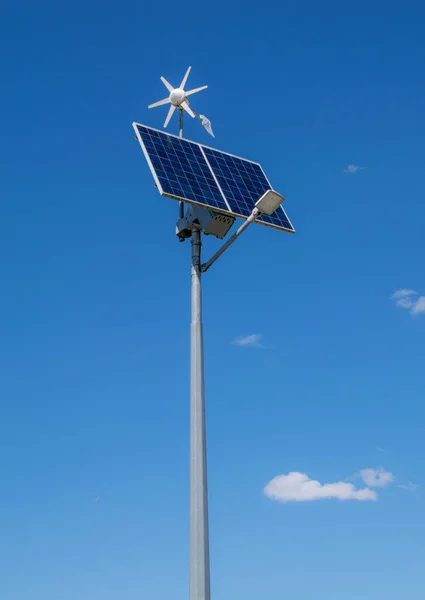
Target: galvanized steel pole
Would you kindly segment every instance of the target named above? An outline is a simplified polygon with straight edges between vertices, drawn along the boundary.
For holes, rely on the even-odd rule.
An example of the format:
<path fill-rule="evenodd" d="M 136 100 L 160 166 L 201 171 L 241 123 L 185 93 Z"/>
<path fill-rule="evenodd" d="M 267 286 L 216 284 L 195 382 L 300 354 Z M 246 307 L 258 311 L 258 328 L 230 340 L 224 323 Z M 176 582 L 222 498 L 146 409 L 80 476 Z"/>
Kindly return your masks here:
<path fill-rule="evenodd" d="M 203 334 L 202 315 L 201 268 L 201 233 L 199 229 L 193 227 L 192 231 L 191 304 L 191 342 L 190 391 L 190 600 L 210 600 L 210 572 L 209 549 L 208 505 L 206 448 L 206 436 L 204 382 Z"/>

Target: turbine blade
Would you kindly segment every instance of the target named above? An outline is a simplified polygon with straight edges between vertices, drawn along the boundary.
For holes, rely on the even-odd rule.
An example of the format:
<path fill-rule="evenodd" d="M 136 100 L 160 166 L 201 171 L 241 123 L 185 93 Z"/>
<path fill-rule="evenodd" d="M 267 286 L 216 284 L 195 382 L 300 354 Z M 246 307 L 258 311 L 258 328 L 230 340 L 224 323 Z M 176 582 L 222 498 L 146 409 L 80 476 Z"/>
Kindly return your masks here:
<path fill-rule="evenodd" d="M 184 89 L 184 87 L 187 81 L 189 74 L 191 70 L 191 66 L 189 66 L 183 79 L 179 87 L 181 88 L 179 89 Z"/>
<path fill-rule="evenodd" d="M 173 115 L 176 108 L 176 106 L 172 105 L 171 105 L 165 121 L 164 124 L 164 128 L 166 128 L 170 120 Z"/>
<path fill-rule="evenodd" d="M 160 78 L 163 83 L 167 89 L 170 93 L 172 92 L 174 88 L 173 87 L 162 75 Z"/>
<path fill-rule="evenodd" d="M 185 100 L 179 105 L 193 118 L 196 116 L 193 110 L 190 108 L 189 103 L 187 100 Z"/>
<path fill-rule="evenodd" d="M 170 102 L 169 98 L 168 97 L 164 99 L 149 105 L 148 108 L 148 109 L 159 106 L 164 105 Z"/>
<path fill-rule="evenodd" d="M 188 96 L 203 90 L 208 88 L 208 86 L 206 84 L 205 86 L 199 87 L 185 92 L 185 95 Z"/>

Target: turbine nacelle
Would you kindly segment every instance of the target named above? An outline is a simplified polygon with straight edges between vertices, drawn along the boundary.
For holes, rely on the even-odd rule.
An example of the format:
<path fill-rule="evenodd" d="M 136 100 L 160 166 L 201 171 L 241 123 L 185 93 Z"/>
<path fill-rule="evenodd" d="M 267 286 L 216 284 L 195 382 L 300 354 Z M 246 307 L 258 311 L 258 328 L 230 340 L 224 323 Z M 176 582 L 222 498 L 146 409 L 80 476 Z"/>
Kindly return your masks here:
<path fill-rule="evenodd" d="M 180 88 L 175 88 L 170 94 L 169 99 L 170 103 L 177 107 L 181 106 L 181 105 L 186 99 L 186 95 L 184 90 Z"/>

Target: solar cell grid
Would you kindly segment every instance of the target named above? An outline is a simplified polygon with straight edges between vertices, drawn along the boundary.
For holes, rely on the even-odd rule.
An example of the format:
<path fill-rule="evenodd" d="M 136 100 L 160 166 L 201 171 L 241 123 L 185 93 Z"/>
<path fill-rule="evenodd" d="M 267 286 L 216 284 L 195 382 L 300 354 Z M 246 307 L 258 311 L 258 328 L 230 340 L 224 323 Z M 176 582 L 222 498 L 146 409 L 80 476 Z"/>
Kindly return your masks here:
<path fill-rule="evenodd" d="M 260 165 L 251 161 L 224 153 L 144 126 L 135 124 L 146 156 L 151 165 L 151 169 L 156 179 L 162 195 L 206 206 L 219 211 L 244 218 L 249 217 L 257 201 L 271 186 Z M 256 222 L 284 229 L 291 232 L 295 231 L 283 208 L 279 207 L 272 215 L 262 215 Z"/>
<path fill-rule="evenodd" d="M 273 226 L 280 227 L 291 232 L 296 232 L 290 221 L 283 207 L 281 206 L 271 215 L 262 215 L 256 222 L 261 223 L 268 224 Z"/>
<path fill-rule="evenodd" d="M 229 204 L 231 211 L 240 216 L 248 217 L 251 213 L 256 201 L 271 187 L 261 168 L 258 164 L 236 157 L 218 152 L 208 148 L 204 148 L 205 154 Z"/>
<path fill-rule="evenodd" d="M 146 152 L 152 165 L 157 178 L 161 193 L 179 199 L 191 201 L 202 205 L 228 212 L 229 208 L 225 201 L 203 156 L 199 145 L 176 137 L 163 134 L 142 126 L 137 127 Z"/>

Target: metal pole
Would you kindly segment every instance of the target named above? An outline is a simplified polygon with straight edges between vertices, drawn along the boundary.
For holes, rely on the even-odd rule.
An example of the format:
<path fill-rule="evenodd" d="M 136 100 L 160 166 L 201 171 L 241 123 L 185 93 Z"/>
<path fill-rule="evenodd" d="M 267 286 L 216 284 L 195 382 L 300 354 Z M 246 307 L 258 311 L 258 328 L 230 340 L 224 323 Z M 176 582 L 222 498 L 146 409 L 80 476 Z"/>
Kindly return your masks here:
<path fill-rule="evenodd" d="M 179 108 L 179 137 L 183 139 L 183 109 Z M 179 203 L 179 219 L 185 218 L 184 217 L 184 204 L 181 200 Z"/>
<path fill-rule="evenodd" d="M 202 316 L 201 271 L 200 267 L 201 257 L 201 234 L 199 229 L 193 228 L 192 232 L 191 303 L 191 329 L 190 408 L 190 600 L 210 600 L 210 579 L 209 544 L 207 479 L 205 405 L 204 388 L 203 331 Z"/>
<path fill-rule="evenodd" d="M 183 138 L 183 112 L 184 112 L 182 108 L 179 108 L 179 137 L 182 138 Z"/>

